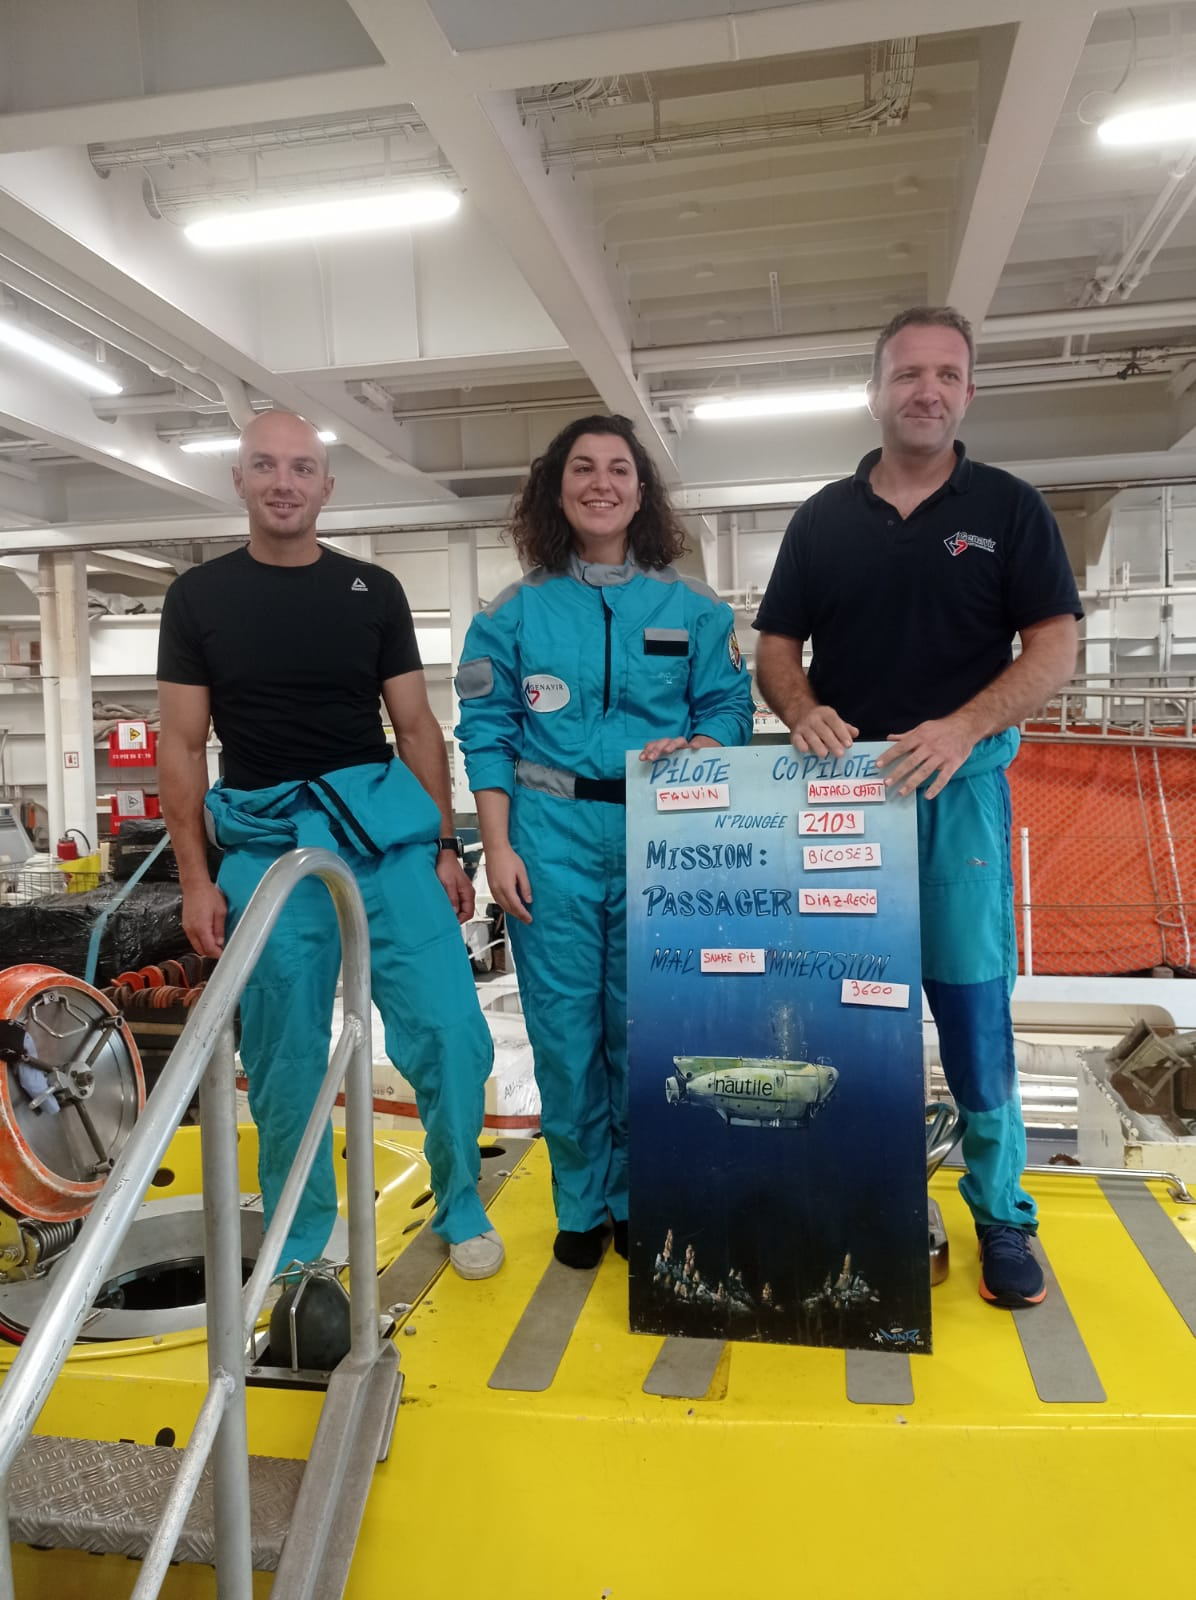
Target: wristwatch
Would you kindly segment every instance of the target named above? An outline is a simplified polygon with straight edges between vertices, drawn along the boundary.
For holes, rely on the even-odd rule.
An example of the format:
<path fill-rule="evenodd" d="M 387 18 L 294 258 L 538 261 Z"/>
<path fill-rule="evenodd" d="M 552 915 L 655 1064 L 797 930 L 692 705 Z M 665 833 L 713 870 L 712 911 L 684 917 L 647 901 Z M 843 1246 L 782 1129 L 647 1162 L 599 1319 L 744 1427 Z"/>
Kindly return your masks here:
<path fill-rule="evenodd" d="M 452 851 L 459 859 L 463 859 L 463 848 L 462 841 L 456 836 L 438 838 L 438 850 L 442 852 L 448 850 Z"/>

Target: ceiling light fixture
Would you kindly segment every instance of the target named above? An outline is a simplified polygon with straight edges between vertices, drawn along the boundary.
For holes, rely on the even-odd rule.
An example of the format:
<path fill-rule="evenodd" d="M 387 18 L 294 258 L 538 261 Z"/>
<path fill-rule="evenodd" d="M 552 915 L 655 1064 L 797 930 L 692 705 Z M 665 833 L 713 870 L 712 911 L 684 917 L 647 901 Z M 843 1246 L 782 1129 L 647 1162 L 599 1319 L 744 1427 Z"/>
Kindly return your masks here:
<path fill-rule="evenodd" d="M 183 230 L 189 241 L 199 247 L 217 249 L 327 237 L 367 234 L 447 219 L 458 211 L 461 197 L 449 190 L 431 187 L 395 193 L 384 193 L 226 213 L 193 222 Z"/>
<path fill-rule="evenodd" d="M 730 420 L 742 418 L 799 415 L 814 415 L 855 409 L 866 405 L 866 391 L 862 388 L 845 390 L 801 391 L 767 393 L 701 402 L 693 406 L 693 417 L 704 420 Z"/>
<path fill-rule="evenodd" d="M 1196 139 L 1196 101 L 1187 101 L 1139 108 L 1108 117 L 1097 128 L 1098 137 L 1102 143 L 1112 147 L 1120 147 L 1192 142 Z"/>
<path fill-rule="evenodd" d="M 0 319 L 0 345 L 21 354 L 69 379 L 94 394 L 119 395 L 122 391 L 121 385 L 106 373 L 55 343 L 29 333 L 22 327 L 6 319 Z"/>
<path fill-rule="evenodd" d="M 231 453 L 239 448 L 240 436 L 213 435 L 208 437 L 197 438 L 181 443 L 179 447 L 184 453 L 203 454 Z M 319 439 L 326 444 L 335 443 L 337 438 L 335 433 L 322 429 L 318 434 Z"/>

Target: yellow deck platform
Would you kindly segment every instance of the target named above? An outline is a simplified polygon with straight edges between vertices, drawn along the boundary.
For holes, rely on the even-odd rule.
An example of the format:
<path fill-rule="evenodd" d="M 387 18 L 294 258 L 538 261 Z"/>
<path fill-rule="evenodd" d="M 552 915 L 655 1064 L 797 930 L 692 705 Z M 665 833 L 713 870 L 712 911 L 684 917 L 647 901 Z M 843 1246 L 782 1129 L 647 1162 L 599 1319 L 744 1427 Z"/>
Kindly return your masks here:
<path fill-rule="evenodd" d="M 1196 1494 L 1196 1339 L 1095 1181 L 1068 1170 L 1036 1180 L 1044 1244 L 1106 1400 L 1050 1404 L 1039 1398 L 1013 1317 L 980 1301 L 971 1222 L 947 1171 L 932 1182 L 953 1246 L 951 1277 L 933 1292 L 935 1354 L 911 1358 L 912 1404 L 856 1404 L 847 1398 L 845 1353 L 737 1343 L 727 1346 L 703 1399 L 663 1399 L 643 1391 L 663 1341 L 627 1332 L 625 1262 L 607 1254 L 550 1387 L 540 1394 L 494 1390 L 487 1385 L 546 1268 L 553 1236 L 546 1151 L 533 1145 L 490 1207 L 507 1245 L 507 1263 L 496 1279 L 468 1284 L 445 1271 L 401 1323 L 396 1337 L 406 1382 L 390 1456 L 378 1470 L 345 1600 L 518 1596 L 525 1600 L 697 1600 L 749 1597 L 1105 1597 L 1188 1583 L 1187 1523 Z M 165 1426 L 184 1444 L 206 1381 L 203 1343 L 179 1334 L 155 1349 L 98 1345 L 72 1356 L 38 1431 L 152 1443 Z M 102 1600 L 131 1591 L 134 1570 L 124 1558 L 16 1550 L 18 1594 L 39 1600 Z M 260 1454 L 302 1456 L 315 1428 L 319 1396 L 255 1390 L 250 1403 L 250 1447 Z M 164 1593 L 177 1600 L 216 1593 L 207 1569 L 174 1568 Z M 1151 1187 L 1178 1239 L 1196 1247 L 1196 1209 L 1173 1203 L 1161 1185 Z M 1180 1259 L 1196 1281 L 1196 1248 Z M 260 1574 L 254 1594 L 269 1595 L 270 1576 Z"/>

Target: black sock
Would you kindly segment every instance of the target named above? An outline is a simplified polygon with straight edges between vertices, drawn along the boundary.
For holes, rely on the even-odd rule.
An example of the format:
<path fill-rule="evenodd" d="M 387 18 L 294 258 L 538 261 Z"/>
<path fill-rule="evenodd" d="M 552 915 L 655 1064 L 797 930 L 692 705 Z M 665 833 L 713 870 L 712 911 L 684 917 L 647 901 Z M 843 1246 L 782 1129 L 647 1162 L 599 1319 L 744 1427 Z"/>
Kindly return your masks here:
<path fill-rule="evenodd" d="M 588 1270 L 597 1266 L 602 1256 L 606 1233 L 605 1223 L 583 1232 L 560 1230 L 554 1240 L 553 1253 L 556 1259 L 566 1266 L 581 1270 Z"/>
<path fill-rule="evenodd" d="M 626 1259 L 628 1258 L 629 1242 L 627 1219 L 614 1219 L 613 1224 L 613 1247 L 617 1254 Z"/>

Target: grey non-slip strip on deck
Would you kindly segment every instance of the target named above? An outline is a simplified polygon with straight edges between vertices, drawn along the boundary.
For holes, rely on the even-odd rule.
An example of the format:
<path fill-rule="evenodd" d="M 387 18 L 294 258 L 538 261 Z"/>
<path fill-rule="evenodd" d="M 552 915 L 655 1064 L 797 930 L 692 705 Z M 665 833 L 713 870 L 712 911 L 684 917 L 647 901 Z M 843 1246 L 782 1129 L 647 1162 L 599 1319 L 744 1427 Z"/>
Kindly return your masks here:
<path fill-rule="evenodd" d="M 702 1399 L 708 1393 L 726 1346 L 723 1340 L 670 1337 L 666 1338 L 642 1386 L 644 1393 L 665 1398 Z"/>
<path fill-rule="evenodd" d="M 417 1234 L 379 1278 L 379 1301 L 383 1310 L 394 1305 L 414 1305 L 427 1290 L 448 1260 L 448 1245 L 425 1222 Z M 482 1158 L 478 1192 L 482 1205 L 487 1208 L 515 1169 L 533 1146 L 533 1140 L 505 1138 L 501 1139 L 502 1153 Z"/>
<path fill-rule="evenodd" d="M 854 1404 L 869 1405 L 911 1405 L 914 1400 L 914 1394 L 910 1358 L 901 1352 L 846 1349 L 845 1356 L 847 1398 Z"/>
<path fill-rule="evenodd" d="M 1047 1256 L 1038 1239 L 1031 1240 L 1031 1249 L 1043 1270 L 1047 1288 L 1046 1298 L 1041 1304 L 1015 1309 L 1012 1315 L 1039 1399 L 1047 1403 L 1103 1403 L 1108 1398 Z"/>
<path fill-rule="evenodd" d="M 1168 1214 L 1141 1180 L 1101 1179 L 1097 1180 L 1101 1192 L 1127 1231 L 1190 1331 L 1196 1336 L 1196 1255 Z"/>
<path fill-rule="evenodd" d="M 414 1305 L 428 1289 L 448 1259 L 448 1245 L 426 1223 L 379 1279 L 379 1301 L 383 1310 L 396 1305 Z"/>
<path fill-rule="evenodd" d="M 601 1265 L 589 1270 L 570 1268 L 553 1259 L 549 1264 L 512 1334 L 489 1380 L 491 1389 L 542 1392 L 550 1387 Z"/>

